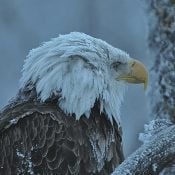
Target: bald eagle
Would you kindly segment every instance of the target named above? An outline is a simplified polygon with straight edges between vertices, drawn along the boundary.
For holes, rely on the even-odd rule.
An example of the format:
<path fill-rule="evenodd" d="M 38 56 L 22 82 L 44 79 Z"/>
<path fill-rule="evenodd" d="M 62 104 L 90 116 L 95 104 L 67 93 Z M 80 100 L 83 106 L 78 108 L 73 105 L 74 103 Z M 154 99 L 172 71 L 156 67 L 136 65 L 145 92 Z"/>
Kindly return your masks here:
<path fill-rule="evenodd" d="M 120 108 L 127 82 L 132 83 L 142 83 L 146 86 L 148 77 L 146 69 L 142 63 L 131 58 L 128 54 L 121 50 L 113 47 L 107 43 L 103 41 L 79 32 L 73 32 L 66 35 L 62 35 L 50 41 L 35 49 L 31 50 L 24 64 L 22 76 L 18 93 L 0 113 L 0 174 L 6 175 L 15 174 L 46 174 L 71 175 L 75 174 L 86 175 L 98 174 L 109 175 L 124 159 L 122 147 L 122 134 L 120 124 Z"/>

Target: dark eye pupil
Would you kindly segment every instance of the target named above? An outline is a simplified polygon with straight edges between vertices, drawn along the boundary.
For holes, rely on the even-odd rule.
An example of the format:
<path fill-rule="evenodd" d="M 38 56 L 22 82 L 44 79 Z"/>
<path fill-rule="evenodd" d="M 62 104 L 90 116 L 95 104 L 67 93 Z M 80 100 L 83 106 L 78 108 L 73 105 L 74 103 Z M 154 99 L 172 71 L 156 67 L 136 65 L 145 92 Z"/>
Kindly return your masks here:
<path fill-rule="evenodd" d="M 117 69 L 119 65 L 120 66 L 122 63 L 119 61 L 115 62 L 112 64 L 112 65 L 114 69 Z"/>

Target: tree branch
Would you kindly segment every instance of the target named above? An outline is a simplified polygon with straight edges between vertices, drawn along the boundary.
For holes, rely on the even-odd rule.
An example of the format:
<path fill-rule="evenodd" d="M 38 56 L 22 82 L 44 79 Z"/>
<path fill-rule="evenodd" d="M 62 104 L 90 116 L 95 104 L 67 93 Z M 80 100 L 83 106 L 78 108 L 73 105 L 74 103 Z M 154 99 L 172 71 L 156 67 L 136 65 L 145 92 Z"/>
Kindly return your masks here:
<path fill-rule="evenodd" d="M 148 142 L 144 144 L 132 154 L 119 166 L 116 169 L 112 174 L 113 175 L 138 175 L 149 174 L 153 175 L 154 174 L 158 174 L 162 169 L 162 168 L 167 166 L 172 161 L 175 156 L 175 125 L 172 125 L 163 130 L 157 134 Z"/>

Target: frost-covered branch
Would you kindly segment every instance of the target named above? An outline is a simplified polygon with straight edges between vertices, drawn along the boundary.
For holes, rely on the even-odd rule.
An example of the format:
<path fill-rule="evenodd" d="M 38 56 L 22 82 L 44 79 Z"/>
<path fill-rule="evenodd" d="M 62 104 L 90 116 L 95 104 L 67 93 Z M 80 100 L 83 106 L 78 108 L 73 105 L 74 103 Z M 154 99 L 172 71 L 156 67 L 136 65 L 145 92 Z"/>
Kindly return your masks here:
<path fill-rule="evenodd" d="M 137 150 L 132 154 L 118 167 L 116 169 L 112 174 L 113 175 L 141 175 L 152 174 L 150 175 L 158 174 L 163 168 L 164 167 L 168 166 L 169 162 L 173 162 L 172 161 L 175 156 L 175 125 L 174 125 L 170 122 L 166 120 L 153 120 L 155 121 L 151 121 L 149 125 L 146 125 L 145 129 L 145 133 L 140 136 L 142 141 L 144 141 L 144 144 Z"/>

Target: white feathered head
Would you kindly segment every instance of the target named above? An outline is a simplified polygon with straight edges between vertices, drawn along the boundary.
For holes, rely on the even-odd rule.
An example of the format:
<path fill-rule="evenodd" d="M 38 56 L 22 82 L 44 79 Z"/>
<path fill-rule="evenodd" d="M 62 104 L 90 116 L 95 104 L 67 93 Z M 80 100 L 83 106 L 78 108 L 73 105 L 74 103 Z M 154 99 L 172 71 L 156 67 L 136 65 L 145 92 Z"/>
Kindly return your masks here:
<path fill-rule="evenodd" d="M 73 114 L 73 112 L 78 120 L 83 113 L 88 117 L 89 117 L 91 109 L 94 105 L 95 101 L 99 100 L 101 108 L 100 110 L 105 112 L 110 120 L 114 119 L 119 123 L 120 107 L 127 82 L 132 83 L 144 83 L 146 87 L 148 77 L 147 72 L 142 63 L 130 58 L 128 54 L 121 50 L 113 47 L 107 43 L 103 41 L 79 32 L 73 32 L 66 35 L 61 35 L 57 38 L 45 43 L 41 46 L 35 49 L 31 50 L 25 62 L 23 69 L 23 73 L 21 81 L 21 87 L 24 87 L 30 80 L 36 87 L 38 98 L 43 102 L 52 96 L 56 92 L 60 92 L 61 98 L 59 98 L 58 103 L 59 107 L 66 113 Z"/>

